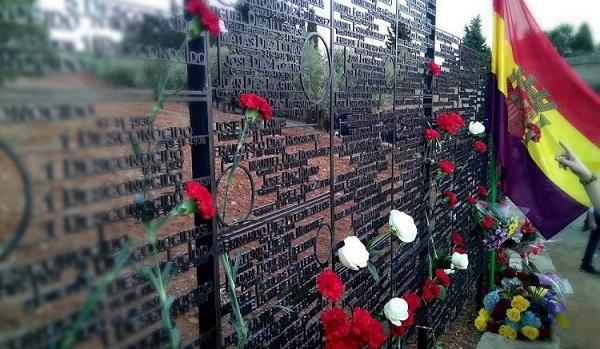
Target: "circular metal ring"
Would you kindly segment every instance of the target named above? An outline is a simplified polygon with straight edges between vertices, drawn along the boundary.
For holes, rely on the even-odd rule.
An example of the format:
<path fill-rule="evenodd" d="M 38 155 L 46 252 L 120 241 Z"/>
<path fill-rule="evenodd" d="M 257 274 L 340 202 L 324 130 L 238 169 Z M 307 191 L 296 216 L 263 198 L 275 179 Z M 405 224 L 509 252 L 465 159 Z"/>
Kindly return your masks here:
<path fill-rule="evenodd" d="M 0 150 L 6 153 L 17 169 L 21 178 L 24 190 L 24 209 L 16 229 L 9 240 L 0 246 L 0 261 L 1 261 L 8 257 L 12 251 L 16 248 L 23 237 L 31 220 L 33 201 L 33 197 L 30 177 L 24 165 L 18 155 L 10 145 L 0 138 Z"/>
<path fill-rule="evenodd" d="M 324 223 L 319 226 L 319 227 L 316 234 L 314 248 L 314 252 L 316 261 L 322 266 L 328 265 L 329 261 L 329 260 L 332 255 L 332 246 L 331 228 L 329 224 L 325 223 Z M 319 255 L 317 251 L 317 247 L 320 234 L 321 234 L 321 229 L 325 226 L 326 226 L 328 230 L 329 233 L 330 245 L 328 249 L 329 252 L 325 261 L 323 261 L 319 260 Z"/>
<path fill-rule="evenodd" d="M 302 70 L 300 74 L 300 81 L 303 92 L 308 101 L 318 105 L 322 103 L 325 99 L 329 91 L 330 86 L 332 82 L 331 56 L 325 40 L 321 35 L 316 32 L 313 32 L 306 37 L 302 47 L 302 51 L 303 53 L 307 43 L 310 43 L 310 39 L 316 36 L 324 45 L 326 49 L 328 68 L 329 73 L 328 74 L 321 97 L 316 101 L 311 99 L 306 90 L 302 72 Z M 303 59 L 303 55 L 301 53 L 300 58 L 300 67 L 302 68 Z"/>
<path fill-rule="evenodd" d="M 233 224 L 238 224 L 243 222 L 247 220 L 252 211 L 254 206 L 255 196 L 254 188 L 255 186 L 251 175 L 249 170 L 245 166 L 238 165 L 236 169 L 242 169 L 248 178 L 250 183 L 250 190 L 251 192 L 250 203 L 247 209 L 244 214 L 239 220 L 231 222 L 232 223 L 228 224 L 221 218 L 220 211 L 217 204 L 217 218 L 219 222 L 222 226 L 229 226 Z M 218 176 L 215 184 L 217 193 L 218 193 L 219 184 L 226 173 L 232 170 L 230 169 L 234 166 L 230 165 Z"/>

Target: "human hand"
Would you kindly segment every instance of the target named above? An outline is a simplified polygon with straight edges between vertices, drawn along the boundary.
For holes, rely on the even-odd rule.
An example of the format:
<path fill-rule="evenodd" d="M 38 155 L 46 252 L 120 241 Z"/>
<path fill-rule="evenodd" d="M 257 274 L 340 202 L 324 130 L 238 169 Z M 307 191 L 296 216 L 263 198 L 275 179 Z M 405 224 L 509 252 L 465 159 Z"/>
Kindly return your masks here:
<path fill-rule="evenodd" d="M 557 155 L 555 159 L 559 164 L 560 167 L 564 169 L 568 168 L 581 179 L 585 179 L 589 178 L 592 174 L 591 172 L 573 151 L 572 151 L 563 143 L 560 140 L 559 143 L 564 150 L 562 153 Z"/>

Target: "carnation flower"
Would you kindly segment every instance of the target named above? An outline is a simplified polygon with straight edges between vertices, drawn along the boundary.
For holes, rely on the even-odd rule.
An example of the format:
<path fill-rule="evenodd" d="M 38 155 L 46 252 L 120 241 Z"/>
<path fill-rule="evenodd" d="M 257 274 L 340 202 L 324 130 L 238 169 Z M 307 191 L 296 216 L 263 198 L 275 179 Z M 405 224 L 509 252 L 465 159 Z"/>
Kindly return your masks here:
<path fill-rule="evenodd" d="M 479 140 L 477 140 L 474 142 L 474 146 L 475 150 L 481 153 L 485 153 L 487 150 L 487 145 L 483 142 Z"/>
<path fill-rule="evenodd" d="M 512 340 L 516 339 L 517 337 L 517 333 L 512 327 L 505 325 L 501 325 L 499 329 L 499 334 L 500 334 Z"/>
<path fill-rule="evenodd" d="M 435 297 L 439 297 L 441 293 L 441 287 L 432 279 L 426 279 L 422 287 L 422 292 L 423 298 L 424 300 L 429 302 L 430 301 Z"/>
<path fill-rule="evenodd" d="M 466 253 L 464 248 L 458 246 L 454 248 L 454 252 L 461 254 L 465 254 Z"/>
<path fill-rule="evenodd" d="M 444 173 L 449 174 L 453 172 L 454 170 L 454 164 L 452 161 L 448 160 L 441 160 L 440 162 L 439 160 L 438 166 Z"/>
<path fill-rule="evenodd" d="M 528 234 L 537 232 L 536 231 L 536 229 L 529 219 L 525 219 L 520 229 L 523 234 Z"/>
<path fill-rule="evenodd" d="M 520 311 L 525 311 L 529 308 L 530 304 L 530 303 L 527 299 L 520 295 L 514 296 L 511 302 L 511 306 L 519 310 Z"/>
<path fill-rule="evenodd" d="M 469 204 L 474 205 L 477 203 L 477 199 L 470 195 L 468 196 L 467 196 L 466 200 Z"/>
<path fill-rule="evenodd" d="M 246 117 L 253 121 L 258 113 L 264 120 L 270 120 L 272 117 L 272 111 L 268 101 L 264 98 L 255 94 L 251 93 L 242 93 L 239 97 L 240 106 L 244 109 L 246 109 Z"/>
<path fill-rule="evenodd" d="M 200 216 L 205 220 L 211 220 L 215 213 L 215 209 L 212 196 L 211 194 L 205 186 L 195 181 L 191 181 L 186 183 L 185 188 L 186 194 L 191 200 L 195 201 L 197 210 Z M 194 210 L 188 209 L 186 213 L 192 213 Z"/>
<path fill-rule="evenodd" d="M 218 15 L 214 13 L 206 3 L 202 0 L 192 0 L 188 2 L 187 7 L 188 11 L 194 15 L 198 16 L 199 19 L 203 28 L 208 31 L 213 36 L 218 36 L 220 32 L 220 20 Z"/>
<path fill-rule="evenodd" d="M 492 312 L 495 308 L 500 299 L 499 293 L 500 292 L 496 290 L 489 293 L 484 297 L 483 302 L 484 307 L 488 312 Z"/>
<path fill-rule="evenodd" d="M 369 312 L 358 307 L 355 307 L 352 318 L 352 333 L 363 340 L 371 349 L 380 347 L 386 341 L 386 335 L 381 324 L 370 315 Z"/>
<path fill-rule="evenodd" d="M 338 249 L 337 253 L 341 263 L 348 268 L 355 270 L 366 267 L 369 259 L 369 253 L 364 245 L 357 236 L 350 236 L 344 239 L 344 246 Z"/>
<path fill-rule="evenodd" d="M 477 186 L 476 190 L 479 195 L 483 197 L 486 197 L 488 194 L 487 188 L 484 186 L 480 185 L 478 186 Z"/>
<path fill-rule="evenodd" d="M 436 269 L 435 272 L 436 277 L 445 287 L 449 287 L 450 286 L 451 278 L 445 273 L 443 269 Z"/>
<path fill-rule="evenodd" d="M 340 277 L 334 272 L 331 269 L 327 268 L 317 277 L 317 283 L 319 292 L 325 297 L 329 299 L 331 302 L 335 302 L 340 299 L 344 291 L 344 285 Z"/>
<path fill-rule="evenodd" d="M 474 324 L 477 330 L 481 332 L 484 332 L 487 328 L 487 320 L 481 317 L 477 317 L 474 321 Z"/>
<path fill-rule="evenodd" d="M 424 134 L 425 139 L 430 140 L 438 139 L 440 136 L 439 132 L 433 129 L 425 129 Z"/>
<path fill-rule="evenodd" d="M 335 340 L 335 339 L 347 336 L 350 332 L 351 326 L 349 322 L 346 318 L 344 311 L 336 307 L 330 309 L 322 312 L 320 316 L 321 321 L 326 339 L 329 341 Z"/>
<path fill-rule="evenodd" d="M 484 132 L 485 132 L 485 126 L 480 122 L 475 122 L 471 121 L 469 124 L 469 132 L 474 135 L 478 135 Z"/>
<path fill-rule="evenodd" d="M 482 226 L 486 229 L 490 229 L 493 227 L 494 221 L 493 217 L 490 215 L 485 215 L 482 220 L 481 222 Z"/>
<path fill-rule="evenodd" d="M 444 192 L 443 190 L 443 195 L 447 200 L 449 206 L 452 207 L 456 204 L 457 198 L 456 200 L 456 196 L 452 191 L 446 190 Z"/>
<path fill-rule="evenodd" d="M 406 301 L 408 303 L 410 311 L 415 311 L 421 307 L 421 299 L 416 293 L 412 292 L 406 292 L 403 296 L 403 297 Z"/>
<path fill-rule="evenodd" d="M 532 140 L 537 143 L 540 141 L 541 137 L 541 131 L 539 127 L 535 124 L 533 123 L 529 123 L 527 126 L 527 130 L 529 131 L 529 135 Z"/>
<path fill-rule="evenodd" d="M 389 218 L 389 225 L 390 229 L 394 235 L 398 237 L 402 241 L 408 243 L 412 242 L 415 240 L 417 233 L 417 228 L 414 223 L 414 219 L 409 215 L 403 212 L 396 210 L 391 210 Z"/>
<path fill-rule="evenodd" d="M 454 245 L 461 245 L 464 241 L 464 240 L 461 234 L 457 231 L 453 233 L 452 237 L 452 241 Z"/>
<path fill-rule="evenodd" d="M 538 328 L 542 327 L 541 326 L 541 322 L 540 318 L 530 311 L 527 311 L 522 314 L 521 318 L 521 322 L 524 326 L 528 326 Z"/>
<path fill-rule="evenodd" d="M 537 339 L 539 337 L 540 333 L 538 329 L 534 327 L 528 326 L 523 326 L 521 329 L 521 333 L 530 340 L 533 341 Z"/>
<path fill-rule="evenodd" d="M 432 60 L 429 64 L 429 69 L 432 75 L 437 77 L 438 76 L 441 74 L 441 67 L 438 65 L 433 61 Z"/>
<path fill-rule="evenodd" d="M 441 113 L 437 118 L 438 125 L 444 130 L 450 134 L 455 135 L 460 128 L 464 126 L 464 121 L 459 113 L 453 112 Z"/>
<path fill-rule="evenodd" d="M 516 322 L 520 321 L 521 316 L 520 313 L 521 313 L 518 309 L 514 308 L 511 308 L 507 310 L 506 313 L 507 318 L 511 321 Z"/>

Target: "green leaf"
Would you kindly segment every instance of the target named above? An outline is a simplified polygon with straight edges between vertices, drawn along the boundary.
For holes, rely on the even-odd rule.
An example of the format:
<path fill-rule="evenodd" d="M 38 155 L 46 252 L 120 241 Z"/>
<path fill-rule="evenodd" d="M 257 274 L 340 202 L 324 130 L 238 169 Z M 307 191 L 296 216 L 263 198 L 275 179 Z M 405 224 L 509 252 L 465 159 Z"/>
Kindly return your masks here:
<path fill-rule="evenodd" d="M 398 337 L 397 346 L 398 349 L 403 349 L 403 337 Z"/>
<path fill-rule="evenodd" d="M 447 290 L 445 286 L 441 285 L 440 286 L 440 295 L 438 297 L 441 301 L 445 301 L 447 297 Z"/>
<path fill-rule="evenodd" d="M 232 272 L 234 279 L 236 276 L 240 265 L 241 259 L 241 251 L 239 251 L 235 258 L 234 264 Z"/>
<path fill-rule="evenodd" d="M 199 20 L 198 16 L 194 16 L 190 22 L 189 23 L 187 35 L 189 39 L 193 39 L 200 35 L 202 31 L 202 25 Z"/>
<path fill-rule="evenodd" d="M 385 332 L 387 337 L 388 336 L 390 335 L 390 327 L 388 321 L 384 321 L 382 324 L 384 332 Z"/>
<path fill-rule="evenodd" d="M 371 261 L 368 261 L 367 266 L 368 269 L 375 282 L 378 283 L 380 282 L 380 277 L 376 267 Z"/>
<path fill-rule="evenodd" d="M 173 304 L 176 299 L 174 296 L 170 295 L 169 295 L 166 300 L 165 305 L 166 310 L 167 308 L 167 312 L 170 312 L 170 310 Z"/>
<path fill-rule="evenodd" d="M 162 275 L 165 285 L 167 285 L 172 277 L 175 275 L 173 267 L 174 263 L 172 261 L 168 261 L 165 265 L 164 269 L 163 270 Z"/>
<path fill-rule="evenodd" d="M 176 214 L 181 215 L 189 215 L 195 213 L 197 210 L 197 205 L 195 201 L 191 200 L 185 199 L 177 206 L 176 210 Z"/>

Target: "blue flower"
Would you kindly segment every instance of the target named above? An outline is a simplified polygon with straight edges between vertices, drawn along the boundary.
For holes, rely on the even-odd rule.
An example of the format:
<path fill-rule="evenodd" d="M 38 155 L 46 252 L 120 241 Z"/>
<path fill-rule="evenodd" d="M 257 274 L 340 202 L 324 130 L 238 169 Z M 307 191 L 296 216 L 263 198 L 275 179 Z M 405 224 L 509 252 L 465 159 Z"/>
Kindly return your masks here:
<path fill-rule="evenodd" d="M 542 327 L 541 326 L 541 321 L 533 312 L 529 311 L 528 311 L 523 314 L 522 313 L 521 322 L 523 326 L 528 326 L 538 328 Z"/>
<path fill-rule="evenodd" d="M 509 326 L 514 329 L 514 330 L 518 332 L 522 326 L 518 323 L 513 322 L 507 319 L 505 321 L 505 325 Z"/>
<path fill-rule="evenodd" d="M 494 309 L 499 300 L 500 300 L 499 291 L 495 291 L 491 292 L 486 295 L 483 300 L 483 303 L 486 310 L 491 313 Z"/>

